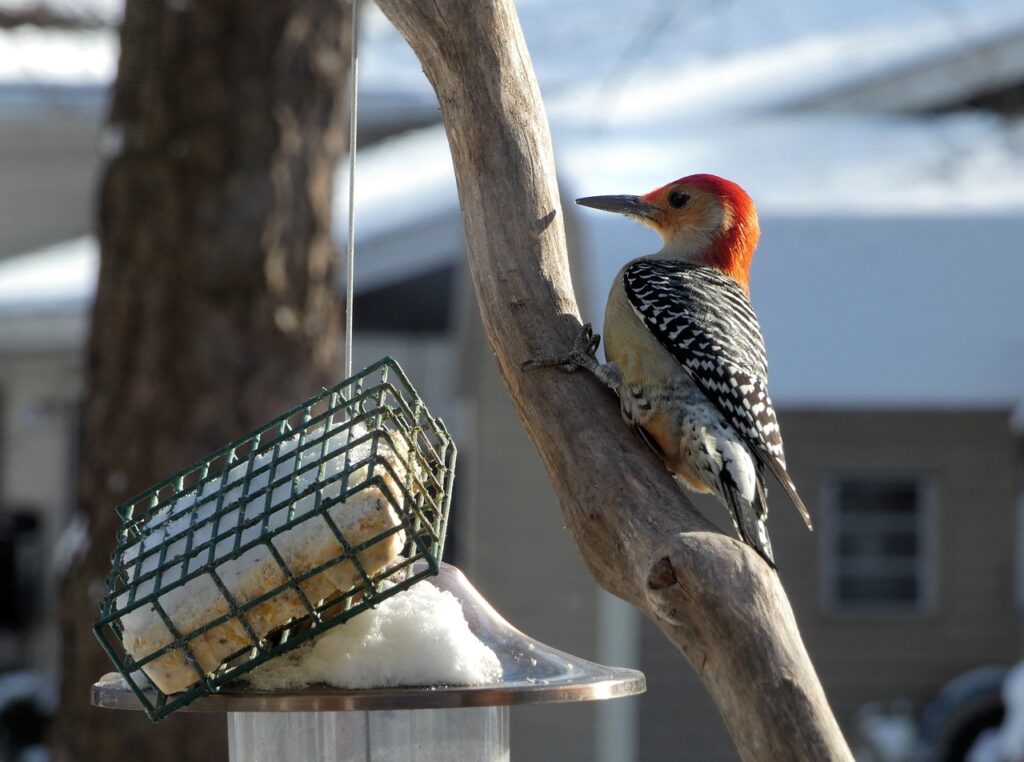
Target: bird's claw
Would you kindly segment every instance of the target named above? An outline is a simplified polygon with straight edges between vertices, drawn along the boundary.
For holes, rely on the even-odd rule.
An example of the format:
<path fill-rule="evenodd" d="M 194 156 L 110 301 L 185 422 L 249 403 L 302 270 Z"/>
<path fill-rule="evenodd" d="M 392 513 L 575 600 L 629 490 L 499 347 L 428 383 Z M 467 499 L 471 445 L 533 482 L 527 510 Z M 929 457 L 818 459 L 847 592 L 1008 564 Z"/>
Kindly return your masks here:
<path fill-rule="evenodd" d="M 601 340 L 601 336 L 594 333 L 591 324 L 587 323 L 582 328 L 576 339 L 574 349 L 578 349 L 588 356 L 594 359 Z"/>
<path fill-rule="evenodd" d="M 590 368 L 596 365 L 595 355 L 600 342 L 600 335 L 594 333 L 591 325 L 588 323 L 583 326 L 574 341 L 573 349 L 566 354 L 553 356 L 541 356 L 530 359 L 521 364 L 521 370 L 543 367 L 557 367 L 564 372 L 574 372 L 580 368 Z"/>

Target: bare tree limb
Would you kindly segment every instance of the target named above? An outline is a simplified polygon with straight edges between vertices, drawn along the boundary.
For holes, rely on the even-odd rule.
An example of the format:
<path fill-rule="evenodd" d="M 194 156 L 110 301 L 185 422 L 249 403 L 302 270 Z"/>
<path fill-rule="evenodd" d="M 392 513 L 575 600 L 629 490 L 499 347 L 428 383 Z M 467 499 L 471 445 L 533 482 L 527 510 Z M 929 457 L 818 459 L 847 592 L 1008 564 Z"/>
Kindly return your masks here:
<path fill-rule="evenodd" d="M 568 348 L 579 327 L 578 310 L 571 285 L 549 133 L 532 67 L 511 0 L 378 0 L 378 5 L 412 45 L 438 95 L 455 166 L 470 263 L 485 329 L 513 402 L 543 460 L 560 500 L 568 527 L 588 567 L 601 586 L 643 610 L 688 659 L 709 689 L 744 760 L 852 760 L 801 640 L 789 602 L 776 574 L 749 548 L 715 530 L 684 497 L 665 469 L 626 427 L 611 396 L 584 373 L 570 378 L 556 372 L 521 373 L 518 364 L 534 355 Z"/>

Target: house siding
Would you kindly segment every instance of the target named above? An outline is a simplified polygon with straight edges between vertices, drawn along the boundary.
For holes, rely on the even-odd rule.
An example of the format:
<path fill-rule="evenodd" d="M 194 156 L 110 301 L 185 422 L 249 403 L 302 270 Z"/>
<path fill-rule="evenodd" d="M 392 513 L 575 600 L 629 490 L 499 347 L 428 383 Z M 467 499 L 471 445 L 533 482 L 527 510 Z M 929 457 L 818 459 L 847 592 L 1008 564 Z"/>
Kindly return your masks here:
<path fill-rule="evenodd" d="M 978 664 L 1014 662 L 1021 657 L 1022 623 L 1014 608 L 1015 505 L 1020 477 L 1016 446 L 1008 428 L 1009 411 L 982 412 L 957 411 L 908 413 L 792 413 L 781 417 L 793 476 L 818 516 L 821 512 L 821 486 L 835 473 L 918 473 L 931 479 L 935 492 L 932 534 L 933 602 L 924 612 L 899 614 L 835 614 L 822 609 L 822 542 L 806 536 L 792 516 L 772 522 L 782 572 L 808 647 L 837 714 L 848 731 L 853 713 L 867 701 L 907 698 L 920 710 L 949 679 Z"/>
<path fill-rule="evenodd" d="M 457 561 L 480 592 L 514 627 L 544 643 L 594 661 L 597 655 L 596 631 L 598 592 L 564 526 L 561 510 L 540 459 L 517 417 L 492 358 L 482 353 L 476 373 L 478 385 L 471 446 L 460 450 L 458 478 L 469 480 L 467 499 L 451 517 L 465 553 Z M 511 714 L 512 750 L 515 759 L 548 762 L 595 759 L 596 711 L 594 703 L 516 707 Z"/>
<path fill-rule="evenodd" d="M 1009 411 L 985 412 L 793 412 L 780 415 L 791 473 L 815 520 L 821 525 L 823 484 L 835 474 L 923 474 L 935 486 L 933 568 L 935 574 L 933 606 L 920 614 L 835 614 L 822 608 L 822 542 L 817 533 L 810 534 L 776 488 L 770 527 L 780 572 L 812 658 L 839 721 L 851 742 L 856 742 L 855 712 L 867 702 L 908 699 L 919 712 L 949 680 L 978 665 L 1011 663 L 1021 658 L 1022 620 L 1015 611 L 1013 572 L 1017 491 L 1020 478 L 1017 449 L 1008 429 Z M 641 714 L 641 760 L 686 759 L 723 761 L 737 758 L 720 718 L 694 674 L 657 630 L 645 621 L 642 666 L 650 683 Z"/>
<path fill-rule="evenodd" d="M 93 198 L 101 159 L 98 148 L 100 137 L 100 117 L 98 113 L 65 112 L 55 109 L 37 118 L 11 118 L 0 120 L 0 177 L 5 181 L 0 183 L 0 258 L 18 254 L 82 235 L 93 228 Z"/>

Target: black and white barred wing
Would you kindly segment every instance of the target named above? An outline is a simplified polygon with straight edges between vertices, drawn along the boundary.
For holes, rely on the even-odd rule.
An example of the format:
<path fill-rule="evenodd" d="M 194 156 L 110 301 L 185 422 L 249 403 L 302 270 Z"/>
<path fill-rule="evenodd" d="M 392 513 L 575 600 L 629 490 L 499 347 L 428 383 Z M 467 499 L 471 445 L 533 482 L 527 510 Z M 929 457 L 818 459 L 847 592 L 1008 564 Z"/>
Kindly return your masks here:
<path fill-rule="evenodd" d="M 623 275 L 626 294 L 635 312 L 661 344 L 670 352 L 750 447 L 756 458 L 776 476 L 810 526 L 809 516 L 786 471 L 782 439 L 775 412 L 767 391 L 767 359 L 758 321 L 746 293 L 733 279 L 711 267 L 655 260 L 639 260 L 626 267 Z"/>

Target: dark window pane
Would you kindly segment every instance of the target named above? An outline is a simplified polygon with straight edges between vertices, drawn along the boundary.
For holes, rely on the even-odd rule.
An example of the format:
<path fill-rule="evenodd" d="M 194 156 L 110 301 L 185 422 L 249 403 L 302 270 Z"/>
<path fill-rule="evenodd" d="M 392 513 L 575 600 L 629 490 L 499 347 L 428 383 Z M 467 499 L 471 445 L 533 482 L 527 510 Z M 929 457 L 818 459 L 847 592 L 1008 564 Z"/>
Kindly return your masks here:
<path fill-rule="evenodd" d="M 917 484 L 911 480 L 880 480 L 876 481 L 844 480 L 839 483 L 839 501 L 845 513 L 889 513 L 904 514 L 916 512 L 917 504 Z"/>
<path fill-rule="evenodd" d="M 869 533 L 862 533 L 840 532 L 838 539 L 840 556 L 853 557 L 878 556 L 881 551 L 880 539 L 877 535 Z"/>
<path fill-rule="evenodd" d="M 835 575 L 833 579 L 833 593 L 838 604 L 868 609 L 871 605 L 905 607 L 917 603 L 923 591 L 918 561 L 923 551 L 920 530 L 919 484 L 913 479 L 845 479 L 838 482 L 834 541 Z"/>
<path fill-rule="evenodd" d="M 455 266 L 450 265 L 399 282 L 386 285 L 358 294 L 354 302 L 354 319 L 357 330 L 369 330 L 389 332 L 440 333 L 448 329 L 450 325 L 456 270 Z"/>
<path fill-rule="evenodd" d="M 858 575 L 841 575 L 838 580 L 838 593 L 841 601 L 852 604 L 861 603 L 916 603 L 918 596 L 918 581 L 915 576 L 899 575 L 870 576 Z"/>
<path fill-rule="evenodd" d="M 918 552 L 919 542 L 916 533 L 902 531 L 896 532 L 880 533 L 841 531 L 838 537 L 838 548 L 840 556 L 861 558 L 866 557 L 898 558 L 915 557 Z"/>
<path fill-rule="evenodd" d="M 882 538 L 881 543 L 883 553 L 891 557 L 914 557 L 918 555 L 919 541 L 917 534 L 907 533 L 894 533 Z"/>

